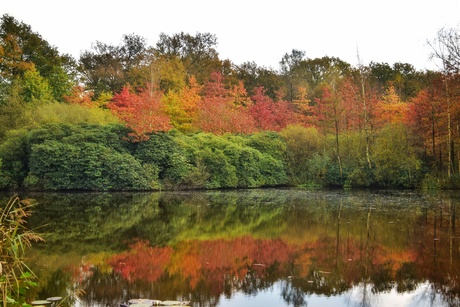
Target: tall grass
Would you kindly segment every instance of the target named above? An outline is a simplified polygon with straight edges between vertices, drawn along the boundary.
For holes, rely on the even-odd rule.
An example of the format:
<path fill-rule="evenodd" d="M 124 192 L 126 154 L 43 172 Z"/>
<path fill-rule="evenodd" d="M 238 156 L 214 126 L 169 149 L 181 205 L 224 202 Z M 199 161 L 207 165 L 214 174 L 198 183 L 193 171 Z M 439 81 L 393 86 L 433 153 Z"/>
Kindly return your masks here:
<path fill-rule="evenodd" d="M 26 218 L 30 215 L 32 204 L 26 200 L 20 200 L 18 196 L 13 196 L 8 202 L 4 208 L 0 208 L 0 295 L 3 307 L 12 306 L 19 306 L 25 304 L 25 295 L 28 288 L 36 285 L 34 281 L 35 276 L 25 262 L 25 254 L 33 241 L 44 241 L 41 237 L 33 231 L 27 228 Z"/>

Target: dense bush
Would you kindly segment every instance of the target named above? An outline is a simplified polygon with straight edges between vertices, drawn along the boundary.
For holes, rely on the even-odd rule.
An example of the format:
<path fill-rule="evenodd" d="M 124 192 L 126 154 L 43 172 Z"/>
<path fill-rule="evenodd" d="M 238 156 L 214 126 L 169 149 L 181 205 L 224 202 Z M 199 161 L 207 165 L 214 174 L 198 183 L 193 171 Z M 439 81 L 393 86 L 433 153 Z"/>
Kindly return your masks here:
<path fill-rule="evenodd" d="M 321 137 L 316 129 L 290 125 L 280 133 L 266 132 L 243 136 L 229 134 L 219 135 L 208 133 L 184 134 L 175 130 L 152 134 L 144 141 L 130 140 L 130 130 L 118 124 L 101 125 L 52 123 L 36 129 L 29 130 L 25 129 L 9 131 L 0 145 L 0 189 L 19 188 L 54 190 L 127 190 L 166 189 L 200 189 L 245 188 L 290 185 L 348 187 L 370 187 L 374 186 L 397 187 L 420 187 L 426 172 L 417 157 L 410 136 L 403 126 L 388 126 L 373 137 L 370 148 L 371 156 L 367 158 L 361 134 L 342 134 L 339 139 L 341 166 L 337 156 L 334 137 Z"/>
<path fill-rule="evenodd" d="M 128 139 L 130 131 L 121 125 L 113 124 L 105 125 L 52 123 L 37 129 L 10 131 L 7 138 L 0 146 L 0 188 L 19 188 L 53 190 L 139 190 L 165 188 L 169 189 L 200 188 L 210 189 L 285 185 L 288 181 L 284 162 L 280 158 L 283 152 L 283 141 L 274 134 L 267 134 L 267 139 L 256 135 L 245 137 L 230 135 L 219 136 L 205 133 L 186 135 L 176 131 L 152 134 L 148 140 L 133 142 Z"/>
<path fill-rule="evenodd" d="M 31 149 L 30 162 L 30 172 L 26 181 L 27 185 L 31 188 L 41 188 L 49 190 L 77 190 L 145 190 L 153 188 L 156 180 L 154 171 L 148 171 L 136 160 L 130 154 L 120 153 L 112 149 L 96 143 L 67 144 L 52 140 L 33 145 Z"/>
<path fill-rule="evenodd" d="M 28 133 L 26 130 L 15 130 L 13 131 L 9 131 L 3 142 L 0 146 L 0 158 L 2 162 L 1 167 L 0 174 L 2 178 L 0 181 L 0 189 L 13 189 L 19 187 L 28 173 L 28 157 L 29 149 L 27 145 Z"/>
<path fill-rule="evenodd" d="M 309 169 L 309 160 L 317 158 L 316 154 L 320 152 L 323 144 L 318 132 L 315 128 L 311 127 L 307 128 L 300 126 L 289 126 L 281 131 L 280 134 L 286 144 L 285 160 L 288 166 L 290 180 L 292 184 L 301 184 L 317 180 L 314 174 L 316 170 L 313 171 Z"/>

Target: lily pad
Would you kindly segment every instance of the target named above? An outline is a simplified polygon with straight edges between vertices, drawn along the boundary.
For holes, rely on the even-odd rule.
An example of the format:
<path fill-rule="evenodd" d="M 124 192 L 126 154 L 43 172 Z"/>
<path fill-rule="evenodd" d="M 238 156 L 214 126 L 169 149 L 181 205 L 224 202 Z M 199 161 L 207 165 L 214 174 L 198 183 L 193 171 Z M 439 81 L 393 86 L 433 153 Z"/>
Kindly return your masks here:
<path fill-rule="evenodd" d="M 62 299 L 62 297 L 50 297 L 46 299 L 47 301 L 54 302 L 58 301 Z"/>
<path fill-rule="evenodd" d="M 152 306 L 154 302 L 154 300 L 146 299 L 132 299 L 127 302 L 130 304 L 135 304 L 136 306 L 137 307 L 141 307 L 138 305 L 147 305 Z"/>
<path fill-rule="evenodd" d="M 160 306 L 183 306 L 188 305 L 189 302 L 173 301 L 164 301 L 160 303 Z"/>
<path fill-rule="evenodd" d="M 51 304 L 51 301 L 45 300 L 35 300 L 37 301 L 33 301 L 32 300 L 31 305 L 46 305 Z"/>

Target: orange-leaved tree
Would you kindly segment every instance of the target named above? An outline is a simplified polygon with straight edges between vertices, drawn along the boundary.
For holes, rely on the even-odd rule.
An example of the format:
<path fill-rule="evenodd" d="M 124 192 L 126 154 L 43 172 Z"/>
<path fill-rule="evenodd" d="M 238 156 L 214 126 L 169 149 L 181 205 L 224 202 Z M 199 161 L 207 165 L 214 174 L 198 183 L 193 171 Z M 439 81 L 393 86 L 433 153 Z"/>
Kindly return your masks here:
<path fill-rule="evenodd" d="M 391 124 L 398 123 L 402 123 L 405 118 L 407 111 L 407 103 L 402 102 L 400 98 L 396 92 L 395 88 L 391 83 L 385 93 L 381 96 L 381 100 L 379 104 L 378 103 L 379 116 L 378 116 L 381 126 L 391 122 Z"/>
<path fill-rule="evenodd" d="M 241 95 L 234 95 L 234 93 L 226 89 L 223 80 L 223 75 L 217 72 L 212 74 L 210 79 L 204 86 L 204 93 L 202 99 L 198 104 L 198 120 L 197 125 L 199 129 L 206 132 L 210 132 L 218 134 L 231 133 L 241 133 L 246 134 L 254 131 L 254 126 L 252 118 L 248 113 L 246 108 L 235 102 L 235 97 L 241 100 Z"/>
<path fill-rule="evenodd" d="M 198 113 L 198 104 L 201 99 L 200 93 L 201 87 L 192 75 L 189 79 L 188 85 L 184 86 L 180 91 L 169 91 L 163 98 L 166 114 L 170 117 L 171 123 L 177 130 L 184 132 L 189 132 L 195 130 L 194 126 L 197 121 Z"/>

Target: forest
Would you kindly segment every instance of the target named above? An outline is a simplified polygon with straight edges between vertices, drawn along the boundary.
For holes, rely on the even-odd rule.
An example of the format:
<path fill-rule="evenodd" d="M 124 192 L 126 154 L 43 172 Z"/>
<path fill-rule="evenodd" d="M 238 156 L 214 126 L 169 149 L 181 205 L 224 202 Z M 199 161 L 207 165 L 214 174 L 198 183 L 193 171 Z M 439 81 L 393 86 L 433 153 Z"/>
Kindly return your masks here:
<path fill-rule="evenodd" d="M 229 59 L 219 59 L 217 37 L 210 33 L 190 33 L 161 34 L 154 46 L 148 45 L 144 38 L 135 34 L 124 34 L 117 46 L 96 41 L 76 59 L 67 54 L 62 54 L 29 25 L 6 14 L 0 19 L 0 189 L 53 190 L 140 190 L 245 188 L 278 186 L 360 188 L 401 188 L 460 189 L 460 29 L 442 29 L 430 42 L 434 59 L 441 63 L 437 71 L 420 71 L 408 63 L 376 63 L 352 65 L 336 57 L 308 58 L 305 51 L 294 49 L 281 56 L 278 69 L 259 66 L 254 61 L 236 65 Z"/>

